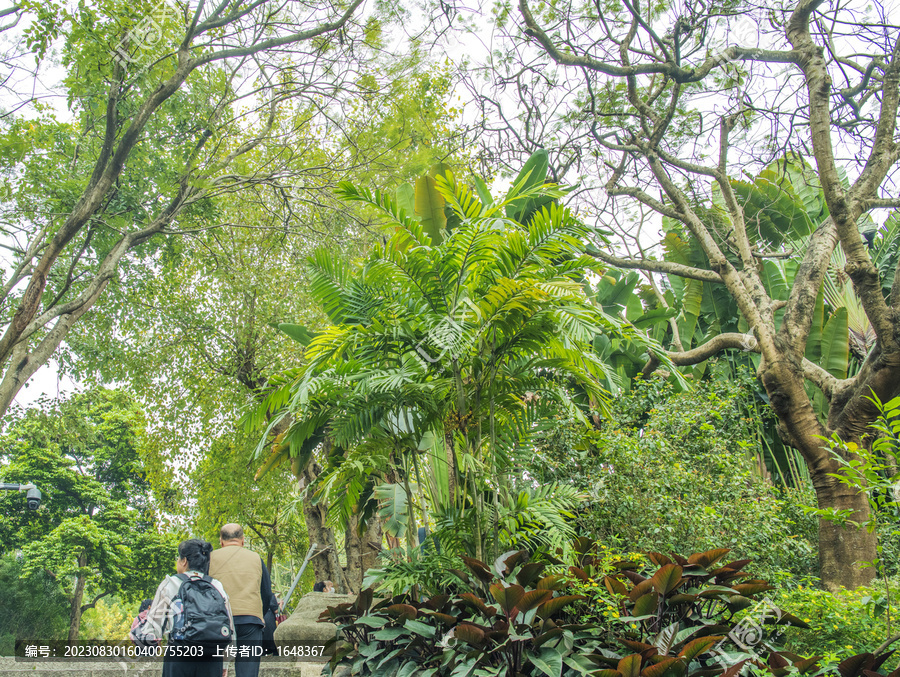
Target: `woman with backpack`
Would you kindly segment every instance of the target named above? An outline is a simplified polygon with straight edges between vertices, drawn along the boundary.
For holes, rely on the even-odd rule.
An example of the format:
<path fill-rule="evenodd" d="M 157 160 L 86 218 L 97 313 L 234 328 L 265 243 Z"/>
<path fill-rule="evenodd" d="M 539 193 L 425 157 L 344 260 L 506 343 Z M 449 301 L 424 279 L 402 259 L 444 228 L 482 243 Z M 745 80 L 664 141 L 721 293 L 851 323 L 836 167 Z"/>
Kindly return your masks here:
<path fill-rule="evenodd" d="M 221 677 L 223 673 L 223 657 L 235 641 L 233 618 L 227 596 L 220 582 L 207 576 L 212 546 L 208 542 L 198 539 L 190 539 L 179 544 L 175 575 L 166 577 L 159 586 L 145 619 L 130 633 L 134 642 L 143 646 L 154 646 L 164 637 L 169 639 L 164 649 L 163 677 Z"/>

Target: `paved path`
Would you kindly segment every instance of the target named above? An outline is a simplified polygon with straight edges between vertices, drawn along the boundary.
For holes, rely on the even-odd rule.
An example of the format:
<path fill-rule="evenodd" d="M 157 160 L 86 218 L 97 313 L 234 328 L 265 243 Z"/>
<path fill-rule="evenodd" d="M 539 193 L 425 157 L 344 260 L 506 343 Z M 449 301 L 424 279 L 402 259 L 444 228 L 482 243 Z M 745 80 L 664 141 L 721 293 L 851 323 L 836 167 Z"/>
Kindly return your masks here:
<path fill-rule="evenodd" d="M 118 663 L 111 660 L 102 662 L 56 662 L 18 661 L 10 657 L 0 657 L 0 677 L 60 677 L 62 672 L 68 677 L 158 677 L 161 673 L 161 663 Z M 264 657 L 261 664 L 260 677 L 318 677 L 324 664 L 303 662 L 294 664 L 282 662 L 268 661 Z M 229 677 L 234 677 L 233 667 L 229 672 Z"/>

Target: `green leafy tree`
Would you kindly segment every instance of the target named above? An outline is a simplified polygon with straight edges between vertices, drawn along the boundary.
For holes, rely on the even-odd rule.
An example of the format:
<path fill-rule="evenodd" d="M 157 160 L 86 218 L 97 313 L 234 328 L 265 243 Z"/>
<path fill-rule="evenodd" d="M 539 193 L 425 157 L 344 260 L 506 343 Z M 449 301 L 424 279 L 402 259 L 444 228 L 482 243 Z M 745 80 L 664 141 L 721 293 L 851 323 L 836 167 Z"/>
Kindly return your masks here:
<path fill-rule="evenodd" d="M 236 421 L 243 409 L 266 390 L 269 377 L 300 358 L 301 348 L 275 327 L 288 320 L 316 327 L 326 319 L 309 294 L 302 263 L 315 247 L 326 246 L 334 256 L 355 257 L 366 252 L 379 232 L 358 206 L 336 202 L 331 194 L 347 171 L 372 180 L 402 181 L 449 155 L 462 157 L 445 130 L 454 126 L 456 113 L 447 101 L 452 83 L 449 75 L 413 48 L 403 59 L 389 55 L 371 62 L 356 79 L 359 85 L 326 111 L 309 110 L 301 100 L 274 122 L 269 141 L 249 153 L 260 166 L 281 165 L 292 185 L 255 185 L 238 194 L 216 194 L 209 207 L 225 225 L 215 229 L 202 229 L 149 251 L 111 285 L 93 313 L 72 329 L 59 357 L 65 371 L 85 380 L 124 383 L 153 421 L 150 439 L 157 456 L 186 470 L 187 481 L 172 490 L 165 510 L 181 515 L 201 533 L 213 537 L 222 519 L 243 523 L 264 557 L 277 559 L 306 550 L 301 517 L 314 541 L 336 553 L 335 537 L 315 508 L 294 502 L 294 480 L 287 471 L 256 484 L 246 466 L 247 436 L 222 421 Z M 337 554 L 314 559 L 318 580 L 342 578 Z M 348 541 L 348 561 L 354 558 L 351 536 Z"/>
<path fill-rule="evenodd" d="M 869 520 L 866 498 L 833 479 L 839 465 L 820 440 L 835 433 L 846 442 L 857 440 L 877 414 L 870 395 L 886 401 L 898 394 L 900 367 L 897 325 L 900 289 L 895 277 L 886 295 L 884 271 L 878 269 L 864 235 L 870 211 L 900 206 L 890 190 L 900 159 L 896 141 L 900 78 L 900 43 L 895 30 L 886 39 L 883 26 L 898 23 L 892 8 L 838 5 L 827 5 L 819 0 L 796 0 L 774 7 L 770 3 L 736 2 L 541 4 L 521 0 L 496 13 L 501 54 L 491 65 L 504 71 L 495 83 L 517 82 L 517 112 L 508 111 L 505 99 L 484 91 L 485 121 L 522 121 L 505 127 L 492 145 L 508 157 L 528 153 L 537 145 L 550 150 L 554 171 L 583 179 L 583 193 L 605 226 L 614 225 L 622 245 L 614 252 L 598 248 L 596 256 L 610 265 L 681 278 L 686 286 L 709 284 L 737 306 L 748 332 L 714 331 L 696 348 L 674 346 L 668 357 L 684 367 L 699 364 L 722 351 L 742 349 L 750 332 L 761 357 L 757 373 L 776 415 L 782 439 L 804 457 L 820 508 L 853 511 L 857 525 Z M 745 217 L 748 197 L 734 183 L 751 166 L 755 172 L 800 147 L 812 158 L 828 217 L 809 232 L 807 245 L 785 300 L 766 290 L 767 261 L 784 255 L 784 248 L 757 233 L 757 219 Z M 876 338 L 857 373 L 845 377 L 806 357 L 816 322 L 817 298 L 839 242 L 846 258 L 843 272 L 850 280 Z M 866 530 L 821 520 L 819 550 L 824 585 L 854 587 L 870 581 L 871 571 L 856 564 L 875 558 L 876 538 Z M 666 260 L 640 235 L 663 217 L 675 223 L 704 258 L 696 264 Z M 820 420 L 805 383 L 819 390 L 829 406 L 826 420 Z M 703 205 L 715 204 L 717 219 L 708 219 Z"/>
<path fill-rule="evenodd" d="M 43 402 L 41 407 L 24 411 L 9 423 L 2 437 L 3 480 L 35 483 L 44 494 L 41 509 L 28 512 L 21 503 L 4 496 L 1 510 L 5 516 L 2 546 L 5 551 L 18 547 L 22 551 L 25 574 L 41 577 L 49 575 L 66 595 L 69 605 L 69 639 L 77 639 L 83 612 L 111 594 L 129 598 L 148 597 L 164 574 L 170 572 L 177 541 L 172 535 L 162 533 L 140 449 L 145 421 L 143 414 L 125 395 L 112 391 L 100 390 L 74 396 L 67 401 Z"/>
<path fill-rule="evenodd" d="M 22 558 L 11 552 L 0 557 L 0 655 L 12 655 L 15 639 L 62 639 L 66 637 L 69 623 L 70 604 L 52 576 L 43 572 L 30 576 L 24 575 Z"/>
<path fill-rule="evenodd" d="M 553 185 L 529 185 L 527 173 L 502 199 L 494 200 L 481 182 L 476 193 L 447 173 L 434 178 L 435 189 L 455 217 L 429 236 L 425 219 L 407 214 L 390 195 L 344 184 L 341 191 L 346 199 L 367 203 L 388 216 L 395 234 L 360 264 L 348 264 L 319 251 L 310 258 L 311 289 L 333 324 L 319 333 L 297 332 L 306 347 L 303 366 L 287 371 L 255 416 L 258 420 L 272 415 L 269 431 L 280 431 L 262 472 L 288 459 L 300 469 L 313 461 L 315 448 L 324 444 L 328 466 L 319 483 L 321 494 L 345 521 L 355 513 L 364 518 L 377 506 L 386 532 L 414 544 L 417 510 L 427 525 L 430 513 L 445 524 L 441 533 L 477 554 L 498 549 L 502 498 L 521 499 L 510 455 L 548 408 L 568 408 L 581 415 L 569 392 L 577 385 L 587 397 L 586 406 L 603 407 L 607 396 L 600 384 L 607 368 L 586 347 L 597 333 L 630 334 L 588 300 L 581 285 L 592 260 L 583 253 L 584 227 L 567 209 L 551 200 L 564 194 Z M 530 212 L 522 222 L 529 200 L 550 198 L 543 210 Z M 258 448 L 261 455 L 269 445 L 265 437 Z M 631 332 L 633 340 L 649 340 Z"/>
<path fill-rule="evenodd" d="M 287 469 L 272 473 L 259 481 L 255 481 L 247 466 L 247 448 L 251 445 L 239 439 L 234 443 L 229 443 L 227 437 L 213 441 L 191 478 L 197 501 L 193 522 L 195 531 L 215 545 L 218 541 L 218 532 L 222 525 L 236 521 L 241 522 L 251 547 L 262 555 L 268 569 L 272 571 L 274 561 L 302 560 L 309 545 L 303 517 L 290 509 L 294 479 Z"/>
<path fill-rule="evenodd" d="M 289 163 L 297 138 L 282 132 L 302 126 L 322 103 L 358 86 L 352 64 L 378 32 L 378 22 L 363 28 L 354 19 L 362 0 L 339 6 L 313 2 L 233 4 L 129 2 L 116 1 L 94 5 L 26 4 L 20 9 L 33 20 L 5 64 L 11 68 L 27 57 L 48 63 L 49 46 L 59 43 L 63 80 L 50 86 L 69 103 L 70 115 L 63 119 L 40 101 L 21 100 L 22 113 L 7 116 L 0 131 L 0 171 L 8 200 L 3 207 L 10 243 L 9 273 L 0 289 L 2 311 L 0 337 L 0 416 L 30 377 L 51 358 L 76 323 L 98 302 L 113 278 L 182 233 L 223 224 L 210 201 L 217 195 L 268 186 L 278 200 L 284 185 L 299 177 Z M 142 273 L 151 276 L 158 270 L 151 256 Z M 263 144 L 272 151 L 268 156 L 257 151 Z M 16 79 L 24 72 L 6 73 Z"/>

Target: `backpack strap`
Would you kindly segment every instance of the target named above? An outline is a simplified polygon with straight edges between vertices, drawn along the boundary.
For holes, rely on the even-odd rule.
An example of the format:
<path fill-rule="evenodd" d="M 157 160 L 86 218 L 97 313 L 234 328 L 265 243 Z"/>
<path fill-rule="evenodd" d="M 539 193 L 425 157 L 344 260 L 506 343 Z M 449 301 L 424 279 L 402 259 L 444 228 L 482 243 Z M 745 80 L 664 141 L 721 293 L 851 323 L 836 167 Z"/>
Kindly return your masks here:
<path fill-rule="evenodd" d="M 187 582 L 191 580 L 191 577 L 184 573 L 178 573 L 173 576 L 183 582 Z"/>

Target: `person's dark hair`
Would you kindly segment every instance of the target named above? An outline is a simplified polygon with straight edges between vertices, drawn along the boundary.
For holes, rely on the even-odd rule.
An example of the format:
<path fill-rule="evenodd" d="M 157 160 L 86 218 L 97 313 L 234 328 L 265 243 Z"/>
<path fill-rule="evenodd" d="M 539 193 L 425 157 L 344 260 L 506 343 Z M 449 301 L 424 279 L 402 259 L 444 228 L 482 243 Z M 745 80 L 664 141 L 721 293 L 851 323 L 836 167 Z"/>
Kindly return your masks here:
<path fill-rule="evenodd" d="M 320 581 L 315 583 L 313 588 L 313 592 L 324 592 L 325 587 L 325 583 Z"/>
<path fill-rule="evenodd" d="M 205 540 L 197 539 L 190 539 L 180 543 L 178 547 L 179 556 L 183 558 L 187 559 L 189 569 L 198 571 L 204 574 L 208 574 L 210 555 L 213 549 L 211 544 Z"/>
<path fill-rule="evenodd" d="M 144 611 L 149 608 L 152 604 L 153 599 L 149 598 L 143 600 L 140 606 L 138 613 L 140 613 Z"/>

